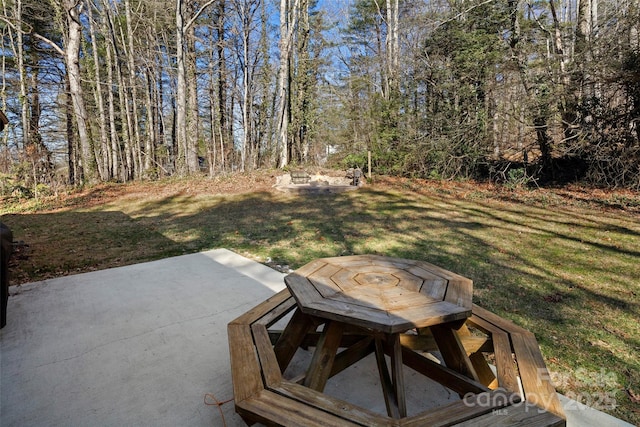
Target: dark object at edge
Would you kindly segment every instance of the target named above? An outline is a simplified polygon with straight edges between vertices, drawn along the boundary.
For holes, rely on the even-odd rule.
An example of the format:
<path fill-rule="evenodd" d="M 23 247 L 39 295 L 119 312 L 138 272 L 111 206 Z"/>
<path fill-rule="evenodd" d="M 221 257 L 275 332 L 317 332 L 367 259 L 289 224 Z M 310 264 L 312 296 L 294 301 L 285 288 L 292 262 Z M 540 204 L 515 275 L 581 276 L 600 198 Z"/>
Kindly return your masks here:
<path fill-rule="evenodd" d="M 0 110 L 0 130 L 1 132 L 4 128 L 9 122 L 7 118 L 4 113 Z"/>
<path fill-rule="evenodd" d="M 0 299 L 0 328 L 3 328 L 6 324 L 8 298 L 9 276 L 9 262 L 12 252 L 13 244 L 12 246 L 13 235 L 10 229 L 4 224 L 0 222 Z"/>

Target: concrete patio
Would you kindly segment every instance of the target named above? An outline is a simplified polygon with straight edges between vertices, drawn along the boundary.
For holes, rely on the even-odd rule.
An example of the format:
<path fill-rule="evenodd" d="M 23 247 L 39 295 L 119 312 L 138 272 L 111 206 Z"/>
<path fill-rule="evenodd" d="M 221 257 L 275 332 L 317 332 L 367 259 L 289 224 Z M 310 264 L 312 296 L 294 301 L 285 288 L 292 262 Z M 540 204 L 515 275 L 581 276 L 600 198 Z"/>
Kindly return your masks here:
<path fill-rule="evenodd" d="M 235 414 L 232 400 L 218 407 L 214 401 L 229 401 L 233 396 L 226 328 L 227 323 L 284 287 L 283 274 L 224 249 L 220 249 L 136 265 L 58 278 L 11 288 L 8 309 L 7 326 L 0 331 L 0 426 L 244 426 L 242 419 Z M 377 411 L 379 388 L 375 363 L 368 368 L 366 364 L 341 379 L 349 388 L 329 384 L 328 391 L 338 396 L 357 390 L 361 400 L 356 403 Z M 631 425 L 571 401 L 566 407 L 568 426 L 629 426 Z M 423 391 L 421 398 L 445 401 L 452 397 L 440 389 L 428 390 L 409 377 L 409 386 Z"/>

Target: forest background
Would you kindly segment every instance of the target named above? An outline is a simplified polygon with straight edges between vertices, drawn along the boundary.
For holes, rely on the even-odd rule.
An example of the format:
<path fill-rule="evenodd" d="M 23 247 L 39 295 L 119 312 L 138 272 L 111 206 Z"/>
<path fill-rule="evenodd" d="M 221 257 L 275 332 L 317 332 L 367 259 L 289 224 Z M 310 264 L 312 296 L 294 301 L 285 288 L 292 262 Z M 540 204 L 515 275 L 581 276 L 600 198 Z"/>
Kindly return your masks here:
<path fill-rule="evenodd" d="M 367 152 L 371 152 L 374 172 L 436 179 L 475 178 L 530 184 L 581 181 L 600 186 L 640 189 L 640 8 L 637 0 L 453 0 L 445 1 L 357 0 L 347 1 L 277 0 L 3 0 L 0 20 L 2 39 L 0 106 L 11 122 L 0 138 L 0 191 L 32 196 L 54 191 L 61 185 L 149 179 L 172 175 L 214 174 L 294 165 L 365 166 Z"/>

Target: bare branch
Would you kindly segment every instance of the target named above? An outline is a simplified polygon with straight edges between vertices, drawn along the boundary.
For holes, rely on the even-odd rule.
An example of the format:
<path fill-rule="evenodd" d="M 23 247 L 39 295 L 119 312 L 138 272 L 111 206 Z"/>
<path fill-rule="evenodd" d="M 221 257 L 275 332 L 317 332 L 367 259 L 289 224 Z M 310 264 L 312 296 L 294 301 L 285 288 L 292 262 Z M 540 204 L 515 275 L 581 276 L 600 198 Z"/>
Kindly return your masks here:
<path fill-rule="evenodd" d="M 457 14 L 453 17 L 440 23 L 435 27 L 437 28 L 447 23 L 455 20 L 469 12 L 477 8 L 495 1 L 496 0 L 486 0 L 486 1 L 470 7 L 463 11 Z"/>
<path fill-rule="evenodd" d="M 47 44 L 52 48 L 59 54 L 62 56 L 64 55 L 64 50 L 58 46 L 55 42 L 35 32 L 31 29 L 28 31 L 26 31 L 12 23 L 8 17 L 0 15 L 0 21 L 4 22 L 16 31 L 25 34 L 31 35 Z"/>
<path fill-rule="evenodd" d="M 204 11 L 207 7 L 214 3 L 214 2 L 218 0 L 209 0 L 202 6 L 186 24 L 184 27 L 185 32 L 190 26 L 191 26 Z"/>

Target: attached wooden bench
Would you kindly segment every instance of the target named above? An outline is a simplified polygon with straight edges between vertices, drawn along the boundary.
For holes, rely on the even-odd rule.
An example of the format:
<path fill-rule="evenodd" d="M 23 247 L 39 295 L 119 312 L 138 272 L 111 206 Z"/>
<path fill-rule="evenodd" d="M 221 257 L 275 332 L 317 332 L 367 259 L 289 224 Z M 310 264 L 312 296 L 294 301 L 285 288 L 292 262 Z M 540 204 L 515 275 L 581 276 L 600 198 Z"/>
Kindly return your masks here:
<path fill-rule="evenodd" d="M 472 313 L 458 333 L 462 344 L 468 354 L 476 374 L 483 385 L 493 390 L 499 387 L 519 395 L 521 399 L 546 410 L 564 419 L 565 416 L 534 334 L 510 321 L 474 304 L 472 308 Z M 417 336 L 406 335 L 401 338 L 402 345 L 413 350 L 428 352 L 439 351 L 435 340 L 427 329 Z M 495 374 L 483 354 L 492 353 L 495 360 Z M 471 334 L 470 328 L 482 333 Z"/>
<path fill-rule="evenodd" d="M 233 321 L 228 326 L 231 367 L 236 411 L 249 426 L 257 422 L 270 426 L 327 426 L 331 427 L 350 426 L 389 426 L 378 420 L 378 415 L 372 412 L 333 398 L 293 382 L 284 380 L 267 329 L 294 309 L 297 305 L 288 290 L 284 290 Z M 280 353 L 287 352 L 287 343 L 281 341 Z M 292 351 L 296 350 L 299 345 L 294 345 Z"/>
<path fill-rule="evenodd" d="M 480 382 L 471 379 L 454 370 L 425 358 L 419 351 L 437 350 L 436 340 L 427 333 L 423 335 L 402 335 L 401 340 L 404 364 L 445 385 L 465 398 L 416 415 L 395 419 L 329 396 L 302 384 L 306 379 L 285 379 L 282 374 L 300 346 L 316 346 L 320 337 L 316 330 L 315 318 L 303 315 L 297 309 L 283 332 L 270 332 L 269 328 L 296 308 L 296 302 L 287 289 L 285 289 L 228 324 L 228 332 L 235 404 L 236 410 L 247 424 L 261 423 L 268 426 L 370 426 L 391 427 L 454 426 L 507 426 L 512 425 L 565 426 L 564 415 L 533 334 L 498 316 L 474 305 L 472 315 L 460 329 L 460 342 L 468 353 Z M 331 377 L 374 351 L 373 344 L 360 336 L 357 330 L 345 332 L 339 346 L 346 349 L 336 355 Z M 487 364 L 484 353 L 495 352 L 496 376 Z M 528 404 L 518 404 L 522 399 L 526 399 Z"/>
<path fill-rule="evenodd" d="M 472 316 L 466 321 L 466 325 L 479 330 L 488 335 L 491 340 L 495 357 L 496 377 L 487 367 L 485 359 L 479 351 L 471 352 L 470 358 L 477 372 L 483 372 L 482 382 L 491 388 L 500 387 L 520 395 L 522 399 L 546 410 L 564 419 L 565 415 L 557 395 L 536 339 L 533 333 L 518 326 L 512 322 L 474 304 L 472 310 Z"/>

